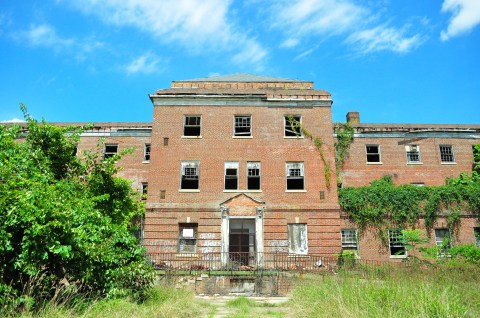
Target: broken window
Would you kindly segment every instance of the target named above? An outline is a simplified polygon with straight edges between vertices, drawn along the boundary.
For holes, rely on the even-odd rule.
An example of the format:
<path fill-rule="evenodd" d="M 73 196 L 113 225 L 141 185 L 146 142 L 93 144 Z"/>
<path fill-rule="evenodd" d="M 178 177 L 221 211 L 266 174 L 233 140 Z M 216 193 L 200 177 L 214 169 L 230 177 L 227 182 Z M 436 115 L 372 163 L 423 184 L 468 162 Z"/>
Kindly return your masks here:
<path fill-rule="evenodd" d="M 389 243 L 390 255 L 393 256 L 406 256 L 406 250 L 404 245 L 403 234 L 401 229 L 390 229 L 388 230 L 389 234 Z"/>
<path fill-rule="evenodd" d="M 150 161 L 150 157 L 151 143 L 150 145 L 149 143 L 144 145 L 144 161 Z"/>
<path fill-rule="evenodd" d="M 181 163 L 181 189 L 199 189 L 199 162 L 197 161 L 187 161 Z"/>
<path fill-rule="evenodd" d="M 104 158 L 108 158 L 112 157 L 118 153 L 118 144 L 105 144 L 104 149 Z"/>
<path fill-rule="evenodd" d="M 251 117 L 250 115 L 246 116 L 244 115 L 242 116 L 236 116 L 234 117 L 235 121 L 234 134 L 236 136 L 252 136 L 251 127 Z"/>
<path fill-rule="evenodd" d="M 480 227 L 476 227 L 475 229 L 474 227 L 474 235 L 475 243 L 477 247 L 480 247 Z"/>
<path fill-rule="evenodd" d="M 72 156 L 76 156 L 78 151 L 78 144 L 75 144 L 75 145 L 72 151 Z"/>
<path fill-rule="evenodd" d="M 302 136 L 301 127 L 301 116 L 297 115 L 287 115 L 285 116 L 284 117 L 284 136 L 289 137 L 298 137 Z"/>
<path fill-rule="evenodd" d="M 434 229 L 435 235 L 435 240 L 436 246 L 440 248 L 440 250 L 438 256 L 443 257 L 446 255 L 447 250 L 451 248 L 452 246 L 451 241 L 451 237 L 449 229 L 443 228 L 439 229 Z"/>
<path fill-rule="evenodd" d="M 189 115 L 184 117 L 184 136 L 192 136 L 199 137 L 201 134 L 201 116 L 191 116 Z"/>
<path fill-rule="evenodd" d="M 247 162 L 247 189 L 250 190 L 260 190 L 261 188 L 260 162 Z"/>
<path fill-rule="evenodd" d="M 146 200 L 148 191 L 148 184 L 147 182 L 143 182 L 141 183 L 141 187 L 142 199 L 145 200 Z"/>
<path fill-rule="evenodd" d="M 418 163 L 421 161 L 420 158 L 420 149 L 418 145 L 407 145 L 405 146 L 406 152 L 407 163 Z"/>
<path fill-rule="evenodd" d="M 452 145 L 440 145 L 439 148 L 440 148 L 440 152 L 441 162 L 444 163 L 450 163 L 455 162 L 454 154 Z"/>
<path fill-rule="evenodd" d="M 286 165 L 286 176 L 287 190 L 303 190 L 305 189 L 304 184 L 304 166 L 303 162 L 287 162 Z"/>
<path fill-rule="evenodd" d="M 367 162 L 372 163 L 380 163 L 381 161 L 380 150 L 380 146 L 378 145 L 366 145 L 366 150 Z"/>
<path fill-rule="evenodd" d="M 225 183 L 224 181 L 225 186 L 225 190 L 237 190 L 238 188 L 238 175 L 239 163 L 237 162 L 225 162 Z"/>
<path fill-rule="evenodd" d="M 351 250 L 357 253 L 358 247 L 357 233 L 357 229 L 342 229 L 341 232 L 342 246 L 342 250 Z"/>
<path fill-rule="evenodd" d="M 289 253 L 294 254 L 308 254 L 308 243 L 307 228 L 307 224 L 296 223 L 292 224 L 288 224 L 288 233 L 289 249 Z"/>
<path fill-rule="evenodd" d="M 196 253 L 197 239 L 197 235 L 198 223 L 179 223 L 179 229 L 178 252 L 181 253 Z"/>

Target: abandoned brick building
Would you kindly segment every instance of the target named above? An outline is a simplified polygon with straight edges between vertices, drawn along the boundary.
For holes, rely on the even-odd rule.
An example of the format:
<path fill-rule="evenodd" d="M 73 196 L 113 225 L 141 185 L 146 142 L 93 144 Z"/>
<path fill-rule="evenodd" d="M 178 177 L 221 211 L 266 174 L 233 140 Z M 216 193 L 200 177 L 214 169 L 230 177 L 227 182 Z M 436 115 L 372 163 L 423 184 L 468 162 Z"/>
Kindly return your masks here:
<path fill-rule="evenodd" d="M 136 147 L 134 153 L 121 159 L 119 163 L 123 168 L 121 175 L 132 180 L 132 186 L 146 194 L 146 211 L 143 230 L 143 242 L 149 253 L 170 253 L 180 258 L 219 253 L 224 263 L 233 252 L 243 256 L 240 261 L 251 266 L 252 259 L 259 266 L 270 253 L 283 253 L 289 255 L 338 255 L 342 249 L 353 249 L 360 258 L 386 260 L 397 259 L 396 246 L 385 246 L 371 233 L 359 233 L 356 227 L 340 209 L 338 202 L 334 149 L 335 137 L 331 111 L 332 99 L 327 91 L 314 89 L 312 82 L 241 74 L 177 81 L 173 81 L 170 88 L 158 90 L 150 96 L 154 108 L 153 123 L 100 123 L 82 135 L 78 150 L 95 147 L 100 137 L 105 138 L 104 153 L 106 157 L 127 147 Z M 346 116 L 355 132 L 349 155 L 339 176 L 343 186 L 363 186 L 385 175 L 392 175 L 395 184 L 443 185 L 446 177 L 454 177 L 465 171 L 471 171 L 473 160 L 472 146 L 480 143 L 480 125 L 360 124 L 359 113 L 351 112 Z M 465 217 L 456 241 L 460 243 L 473 243 L 480 229 L 475 218 Z M 439 218 L 432 236 L 432 246 L 447 235 L 445 221 Z M 310 136 L 319 137 L 322 142 L 320 150 Z M 394 236 L 399 234 L 392 230 L 390 245 L 398 244 Z M 298 121 L 308 134 L 294 126 Z"/>

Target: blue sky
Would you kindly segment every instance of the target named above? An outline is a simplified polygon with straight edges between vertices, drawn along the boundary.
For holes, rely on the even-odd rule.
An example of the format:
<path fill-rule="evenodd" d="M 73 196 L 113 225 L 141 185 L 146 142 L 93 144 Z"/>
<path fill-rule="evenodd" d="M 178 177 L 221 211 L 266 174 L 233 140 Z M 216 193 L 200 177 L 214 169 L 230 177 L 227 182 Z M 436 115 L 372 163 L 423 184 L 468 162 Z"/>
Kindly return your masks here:
<path fill-rule="evenodd" d="M 379 123 L 453 123 L 480 124 L 480 0 L 279 0 L 275 1 L 179 0 L 166 1 L 152 0 L 0 0 L 0 122 L 22 118 L 18 103 L 25 103 L 33 116 L 51 121 L 151 121 L 153 108 L 147 95 L 158 89 L 169 87 L 171 81 L 216 75 L 246 73 L 314 81 L 316 88 L 330 90 L 334 103 L 332 108 L 334 121 L 345 121 L 345 113 L 351 110 L 360 111 L 362 122 Z"/>

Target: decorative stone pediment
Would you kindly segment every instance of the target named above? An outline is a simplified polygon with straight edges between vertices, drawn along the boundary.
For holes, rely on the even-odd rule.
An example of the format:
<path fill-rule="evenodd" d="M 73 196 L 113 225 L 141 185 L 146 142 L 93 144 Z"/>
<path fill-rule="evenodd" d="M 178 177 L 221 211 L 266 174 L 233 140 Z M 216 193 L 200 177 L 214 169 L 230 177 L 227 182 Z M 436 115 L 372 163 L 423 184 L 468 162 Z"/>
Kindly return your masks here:
<path fill-rule="evenodd" d="M 263 211 L 264 202 L 255 199 L 243 193 L 241 193 L 225 201 L 220 205 L 223 211 L 227 213 L 230 216 L 250 216 L 254 217 L 258 215 L 258 210 L 260 209 Z"/>

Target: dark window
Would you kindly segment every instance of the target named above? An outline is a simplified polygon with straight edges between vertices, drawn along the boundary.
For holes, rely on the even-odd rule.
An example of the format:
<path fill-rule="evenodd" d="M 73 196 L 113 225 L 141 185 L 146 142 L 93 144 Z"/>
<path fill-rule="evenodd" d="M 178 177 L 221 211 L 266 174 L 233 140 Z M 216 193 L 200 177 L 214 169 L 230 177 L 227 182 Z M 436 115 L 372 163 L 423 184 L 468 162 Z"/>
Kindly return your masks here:
<path fill-rule="evenodd" d="M 144 147 L 144 161 L 150 161 L 150 155 L 151 145 L 149 144 L 145 144 Z"/>
<path fill-rule="evenodd" d="M 407 162 L 410 163 L 417 163 L 421 161 L 420 158 L 420 149 L 418 145 L 408 145 L 404 148 L 406 148 L 406 152 Z"/>
<path fill-rule="evenodd" d="M 389 232 L 389 241 L 390 255 L 393 256 L 404 256 L 406 255 L 406 251 L 405 247 L 403 243 L 403 234 L 400 229 L 390 229 Z"/>
<path fill-rule="evenodd" d="M 185 116 L 184 119 L 184 136 L 197 136 L 197 137 L 201 135 L 201 116 Z"/>
<path fill-rule="evenodd" d="M 179 235 L 178 248 L 178 252 L 183 253 L 196 253 L 197 241 L 197 234 L 198 224 L 194 223 L 179 223 Z"/>
<path fill-rule="evenodd" d="M 225 190 L 237 190 L 238 188 L 238 169 L 239 165 L 238 162 L 226 162 L 225 165 Z"/>
<path fill-rule="evenodd" d="M 117 154 L 118 150 L 118 144 L 105 144 L 104 149 L 104 158 L 109 158 Z"/>
<path fill-rule="evenodd" d="M 440 145 L 440 152 L 441 162 L 444 163 L 451 162 L 455 162 L 454 154 L 452 145 Z"/>
<path fill-rule="evenodd" d="M 181 179 L 181 189 L 199 189 L 199 163 L 197 162 L 182 162 L 181 167 L 182 172 Z"/>
<path fill-rule="evenodd" d="M 305 189 L 304 184 L 304 167 L 303 162 L 295 162 L 291 163 L 287 163 L 286 166 L 286 172 L 287 190 L 303 190 Z"/>
<path fill-rule="evenodd" d="M 166 190 L 160 190 L 160 199 L 165 199 L 166 197 Z"/>
<path fill-rule="evenodd" d="M 251 116 L 236 116 L 234 117 L 235 121 L 235 128 L 234 135 L 237 136 L 250 136 L 252 135 L 251 130 Z"/>
<path fill-rule="evenodd" d="M 144 182 L 142 182 L 141 185 L 142 199 L 145 200 L 147 199 L 148 189 L 148 183 Z"/>
<path fill-rule="evenodd" d="M 451 237 L 449 229 L 443 228 L 439 229 L 434 229 L 435 234 L 435 238 L 436 246 L 440 248 L 439 255 L 437 255 L 442 257 L 446 256 L 447 250 L 451 248 L 452 246 L 451 241 Z"/>
<path fill-rule="evenodd" d="M 475 243 L 477 247 L 480 247 L 480 227 L 476 227 L 475 229 L 474 227 L 474 233 Z"/>
<path fill-rule="evenodd" d="M 377 163 L 381 162 L 380 150 L 380 146 L 378 145 L 366 145 L 366 148 L 367 162 L 372 162 Z"/>
<path fill-rule="evenodd" d="M 302 136 L 301 127 L 301 116 L 296 115 L 294 116 L 289 115 L 284 117 L 284 136 L 289 137 L 297 137 Z"/>
<path fill-rule="evenodd" d="M 248 162 L 247 165 L 247 189 L 250 190 L 259 190 L 261 189 L 261 185 L 260 162 Z"/>

